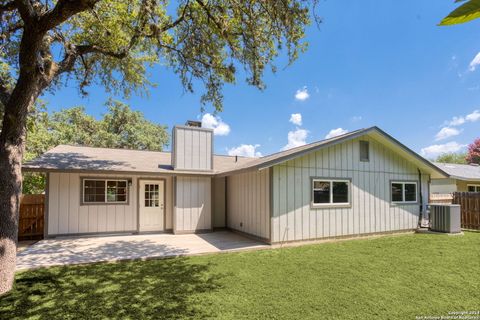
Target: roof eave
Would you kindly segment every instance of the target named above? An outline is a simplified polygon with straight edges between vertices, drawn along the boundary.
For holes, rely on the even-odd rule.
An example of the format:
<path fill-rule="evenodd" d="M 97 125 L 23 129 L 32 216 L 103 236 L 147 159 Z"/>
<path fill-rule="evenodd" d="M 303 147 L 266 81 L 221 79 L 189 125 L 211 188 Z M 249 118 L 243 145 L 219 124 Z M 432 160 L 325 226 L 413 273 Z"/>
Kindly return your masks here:
<path fill-rule="evenodd" d="M 211 171 L 163 171 L 159 172 L 157 171 L 142 171 L 120 170 L 113 170 L 104 169 L 98 170 L 78 169 L 72 168 L 68 169 L 60 168 L 49 168 L 27 167 L 22 167 L 22 172 L 52 173 L 71 173 L 94 174 L 116 174 L 139 175 L 162 176 L 173 176 L 177 175 L 188 176 L 215 176 L 217 172 Z"/>

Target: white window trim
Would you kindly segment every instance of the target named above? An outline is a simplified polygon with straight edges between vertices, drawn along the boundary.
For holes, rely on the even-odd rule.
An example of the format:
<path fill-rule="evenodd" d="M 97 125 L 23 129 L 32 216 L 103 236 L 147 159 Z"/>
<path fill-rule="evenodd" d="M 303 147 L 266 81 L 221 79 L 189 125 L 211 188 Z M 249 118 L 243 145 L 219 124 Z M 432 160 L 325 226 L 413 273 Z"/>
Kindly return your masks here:
<path fill-rule="evenodd" d="M 391 181 L 390 186 L 390 198 L 392 203 L 397 204 L 414 204 L 418 203 L 418 183 L 415 181 Z M 405 184 L 415 184 L 415 201 L 405 201 Z M 403 185 L 402 190 L 402 201 L 393 201 L 392 186 L 394 184 L 401 184 Z"/>
<path fill-rule="evenodd" d="M 311 178 L 311 204 L 312 208 L 335 207 L 342 207 L 351 206 L 351 179 L 341 179 L 321 178 Z M 314 185 L 315 181 L 330 182 L 330 190 L 329 194 L 330 202 L 328 203 L 314 203 L 314 192 L 315 190 Z M 348 193 L 348 202 L 334 203 L 333 200 L 333 182 L 342 182 L 347 183 Z"/>
<path fill-rule="evenodd" d="M 96 204 L 100 205 L 107 204 L 128 204 L 129 192 L 129 180 L 125 179 L 112 179 L 92 178 L 83 178 L 82 181 L 82 204 L 94 205 Z M 103 202 L 93 201 L 86 201 L 85 198 L 85 181 L 104 181 L 105 183 L 105 201 Z M 107 193 L 107 189 L 108 181 L 117 181 L 125 182 L 126 186 L 125 201 L 108 201 Z"/>
<path fill-rule="evenodd" d="M 468 193 L 468 188 L 471 187 L 475 187 L 475 189 L 479 189 L 479 191 L 473 191 L 476 192 L 480 192 L 480 184 L 467 184 L 467 191 Z"/>

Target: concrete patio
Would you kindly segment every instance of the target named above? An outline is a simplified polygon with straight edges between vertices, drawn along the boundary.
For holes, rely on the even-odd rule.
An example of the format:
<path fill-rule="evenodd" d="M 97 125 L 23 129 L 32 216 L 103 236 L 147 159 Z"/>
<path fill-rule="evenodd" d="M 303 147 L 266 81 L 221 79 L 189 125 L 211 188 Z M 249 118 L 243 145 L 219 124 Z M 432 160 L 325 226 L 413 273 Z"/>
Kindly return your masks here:
<path fill-rule="evenodd" d="M 42 240 L 25 249 L 17 254 L 17 271 L 53 266 L 105 262 L 160 258 L 177 256 L 196 255 L 200 254 L 269 248 L 270 246 L 264 243 L 256 241 L 228 231 L 212 232 L 214 233 L 177 235 L 169 234 L 125 235 L 94 237 L 83 237 Z"/>

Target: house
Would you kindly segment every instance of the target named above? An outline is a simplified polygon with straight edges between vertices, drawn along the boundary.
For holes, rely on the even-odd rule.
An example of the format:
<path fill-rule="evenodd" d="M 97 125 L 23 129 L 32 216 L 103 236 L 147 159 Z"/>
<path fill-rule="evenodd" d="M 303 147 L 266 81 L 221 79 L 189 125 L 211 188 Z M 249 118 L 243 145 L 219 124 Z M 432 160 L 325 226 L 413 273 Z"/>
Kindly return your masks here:
<path fill-rule="evenodd" d="M 427 206 L 430 180 L 448 177 L 445 172 L 406 147 L 377 127 L 358 130 L 343 135 L 258 158 L 213 155 L 213 131 L 191 121 L 187 125 L 174 127 L 172 135 L 172 152 L 156 152 L 60 145 L 22 167 L 24 171 L 47 172 L 47 207 L 46 236 L 51 237 L 69 235 L 123 233 L 168 232 L 176 234 L 210 231 L 219 228 L 227 228 L 270 243 L 390 232 L 415 229 Z"/>
<path fill-rule="evenodd" d="M 477 164 L 461 164 L 439 163 L 433 163 L 438 167 L 448 174 L 448 178 L 440 179 L 432 179 L 431 184 L 431 192 L 434 194 L 444 194 L 456 192 L 480 192 L 480 166 Z"/>

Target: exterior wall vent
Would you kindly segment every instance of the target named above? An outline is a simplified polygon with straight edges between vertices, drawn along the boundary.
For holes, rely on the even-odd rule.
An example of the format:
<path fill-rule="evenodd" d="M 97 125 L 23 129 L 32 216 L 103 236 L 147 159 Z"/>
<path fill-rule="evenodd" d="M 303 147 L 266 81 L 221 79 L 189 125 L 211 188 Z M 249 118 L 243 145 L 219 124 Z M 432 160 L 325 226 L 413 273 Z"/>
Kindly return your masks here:
<path fill-rule="evenodd" d="M 452 204 L 453 205 L 437 204 L 430 204 L 430 230 L 435 231 L 449 233 L 461 233 L 460 216 L 460 205 Z"/>

